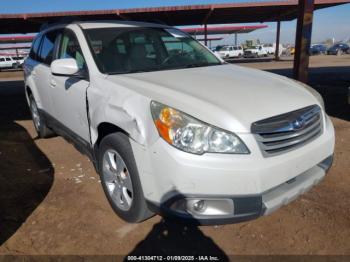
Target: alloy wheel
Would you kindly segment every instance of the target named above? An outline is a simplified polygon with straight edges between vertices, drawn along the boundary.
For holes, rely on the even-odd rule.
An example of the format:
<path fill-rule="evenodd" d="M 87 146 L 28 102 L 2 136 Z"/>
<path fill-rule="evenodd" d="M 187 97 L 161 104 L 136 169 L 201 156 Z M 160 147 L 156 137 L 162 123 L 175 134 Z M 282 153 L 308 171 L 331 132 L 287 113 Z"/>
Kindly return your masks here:
<path fill-rule="evenodd" d="M 109 149 L 104 153 L 103 158 L 103 172 L 102 174 L 104 177 L 103 181 L 111 199 L 116 205 L 120 209 L 124 211 L 128 211 L 131 207 L 133 200 L 133 188 L 132 183 L 129 172 L 127 168 L 125 163 L 119 154 L 115 150 Z"/>
<path fill-rule="evenodd" d="M 36 130 L 40 130 L 41 121 L 40 118 L 39 112 L 36 104 L 35 101 L 32 100 L 30 104 L 31 112 L 34 125 L 36 129 Z"/>

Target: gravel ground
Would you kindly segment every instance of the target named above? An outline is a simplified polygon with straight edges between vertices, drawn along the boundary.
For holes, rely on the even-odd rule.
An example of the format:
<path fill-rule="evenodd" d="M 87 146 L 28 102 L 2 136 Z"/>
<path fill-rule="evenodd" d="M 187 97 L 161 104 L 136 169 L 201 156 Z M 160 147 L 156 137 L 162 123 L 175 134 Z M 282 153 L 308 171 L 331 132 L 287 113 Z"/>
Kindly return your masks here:
<path fill-rule="evenodd" d="M 331 114 L 336 131 L 336 145 L 334 165 L 327 176 L 320 184 L 298 199 L 269 216 L 245 223 L 221 226 L 191 227 L 166 221 L 157 216 L 140 224 L 128 224 L 119 219 L 113 212 L 104 196 L 99 179 L 90 161 L 61 138 L 37 139 L 24 99 L 21 80 L 23 72 L 0 72 L 0 95 L 0 254 L 72 254 L 76 255 L 109 254 L 118 255 L 137 254 L 212 254 L 224 256 L 238 254 L 345 254 L 350 255 L 350 126 L 350 109 L 346 102 L 347 88 L 350 84 L 350 56 L 335 57 L 321 56 L 311 58 L 311 69 L 310 84 L 319 90 L 325 98 L 327 111 Z M 289 75 L 292 62 L 288 60 L 280 62 L 245 63 L 241 65 L 259 68 L 282 74 Z"/>

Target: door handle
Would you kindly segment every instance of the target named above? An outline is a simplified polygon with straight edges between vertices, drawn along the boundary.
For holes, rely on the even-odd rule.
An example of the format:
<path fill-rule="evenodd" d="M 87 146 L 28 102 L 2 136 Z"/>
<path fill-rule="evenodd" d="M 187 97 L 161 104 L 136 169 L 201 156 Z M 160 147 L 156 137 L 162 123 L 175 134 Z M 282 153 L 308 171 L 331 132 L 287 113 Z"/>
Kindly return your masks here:
<path fill-rule="evenodd" d="M 50 86 L 54 88 L 54 86 L 55 88 L 57 84 L 55 80 L 53 79 L 51 79 L 50 84 Z"/>

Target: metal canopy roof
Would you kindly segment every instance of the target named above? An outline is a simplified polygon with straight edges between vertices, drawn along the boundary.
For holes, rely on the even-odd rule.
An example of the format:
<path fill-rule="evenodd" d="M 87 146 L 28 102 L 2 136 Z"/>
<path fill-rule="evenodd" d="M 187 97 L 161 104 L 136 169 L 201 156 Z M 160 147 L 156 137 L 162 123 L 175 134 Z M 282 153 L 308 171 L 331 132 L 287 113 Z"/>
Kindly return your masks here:
<path fill-rule="evenodd" d="M 33 41 L 34 36 L 11 36 L 7 37 L 1 36 L 0 39 L 0 43 L 29 43 Z"/>
<path fill-rule="evenodd" d="M 230 26 L 212 27 L 208 27 L 207 30 L 207 35 L 224 34 L 246 33 L 249 33 L 253 31 L 259 29 L 266 28 L 269 26 L 265 25 L 256 25 L 252 26 Z M 181 30 L 187 32 L 188 34 L 195 35 L 201 35 L 205 34 L 205 29 L 202 27 L 198 28 L 181 28 Z"/>
<path fill-rule="evenodd" d="M 211 37 L 206 39 L 208 40 L 206 41 L 218 41 L 223 39 L 223 37 Z M 198 41 L 205 41 L 205 39 L 203 38 L 197 38 Z"/>
<path fill-rule="evenodd" d="M 264 22 L 294 20 L 297 16 L 297 12 L 298 0 L 287 0 L 283 1 L 257 2 L 202 5 L 175 6 L 165 7 L 123 9 L 84 11 L 65 12 L 43 13 L 17 14 L 0 14 L 0 33 L 20 33 L 37 32 L 42 24 L 48 22 L 56 22 L 64 17 L 75 20 L 84 20 L 117 19 L 141 21 L 156 22 L 177 26 L 184 25 L 216 24 L 235 23 Z M 346 3 L 350 3 L 350 0 L 315 0 L 315 9 L 319 9 L 338 5 Z"/>

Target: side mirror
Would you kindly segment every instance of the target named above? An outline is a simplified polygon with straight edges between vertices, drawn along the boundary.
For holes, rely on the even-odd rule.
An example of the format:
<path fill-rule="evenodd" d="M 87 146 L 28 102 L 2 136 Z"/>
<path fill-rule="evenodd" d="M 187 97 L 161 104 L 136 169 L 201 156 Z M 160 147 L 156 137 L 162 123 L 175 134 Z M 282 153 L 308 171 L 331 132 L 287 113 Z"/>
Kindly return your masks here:
<path fill-rule="evenodd" d="M 51 64 L 51 71 L 53 75 L 62 76 L 78 76 L 80 75 L 79 72 L 80 71 L 77 63 L 75 59 L 71 58 L 63 58 L 65 59 L 60 59 L 54 60 Z"/>

